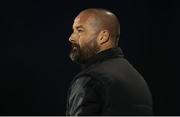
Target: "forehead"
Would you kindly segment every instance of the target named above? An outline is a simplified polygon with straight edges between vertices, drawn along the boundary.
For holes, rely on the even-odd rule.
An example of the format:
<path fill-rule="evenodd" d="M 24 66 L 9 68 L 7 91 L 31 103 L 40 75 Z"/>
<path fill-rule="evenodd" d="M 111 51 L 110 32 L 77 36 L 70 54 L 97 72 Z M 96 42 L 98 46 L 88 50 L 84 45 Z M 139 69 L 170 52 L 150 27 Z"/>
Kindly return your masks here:
<path fill-rule="evenodd" d="M 79 14 L 75 19 L 73 25 L 73 27 L 82 26 L 86 26 L 84 27 L 88 26 L 92 26 L 92 25 L 94 22 L 94 16 L 90 14 L 88 14 L 82 13 L 84 14 Z"/>

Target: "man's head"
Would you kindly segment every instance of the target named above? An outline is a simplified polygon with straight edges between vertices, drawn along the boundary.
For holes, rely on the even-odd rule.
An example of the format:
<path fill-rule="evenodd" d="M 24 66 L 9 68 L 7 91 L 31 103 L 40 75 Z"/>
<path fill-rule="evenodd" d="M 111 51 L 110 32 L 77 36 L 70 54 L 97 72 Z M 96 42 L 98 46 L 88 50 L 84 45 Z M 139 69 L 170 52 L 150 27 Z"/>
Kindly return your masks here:
<path fill-rule="evenodd" d="M 87 9 L 83 11 L 75 18 L 73 26 L 73 32 L 70 37 L 69 40 L 71 42 L 72 46 L 72 50 L 70 54 L 70 57 L 74 62 L 83 63 L 88 59 L 94 55 L 102 51 L 118 46 L 118 42 L 120 33 L 120 27 L 119 22 L 117 18 L 114 14 L 107 10 L 101 9 Z"/>

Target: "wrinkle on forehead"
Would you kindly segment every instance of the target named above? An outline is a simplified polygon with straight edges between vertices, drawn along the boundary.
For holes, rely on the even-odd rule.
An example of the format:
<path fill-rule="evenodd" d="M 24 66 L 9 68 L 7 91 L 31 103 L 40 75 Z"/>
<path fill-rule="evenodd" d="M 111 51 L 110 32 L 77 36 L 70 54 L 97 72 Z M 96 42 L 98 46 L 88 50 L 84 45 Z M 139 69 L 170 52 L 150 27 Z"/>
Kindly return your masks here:
<path fill-rule="evenodd" d="M 100 23 L 101 22 L 97 19 L 99 18 L 94 15 L 96 14 L 90 13 L 82 12 L 84 13 L 80 13 L 75 19 L 74 22 L 73 27 L 76 27 L 80 25 L 84 26 L 88 26 L 86 25 L 90 26 L 96 30 L 98 27 L 99 29 Z"/>

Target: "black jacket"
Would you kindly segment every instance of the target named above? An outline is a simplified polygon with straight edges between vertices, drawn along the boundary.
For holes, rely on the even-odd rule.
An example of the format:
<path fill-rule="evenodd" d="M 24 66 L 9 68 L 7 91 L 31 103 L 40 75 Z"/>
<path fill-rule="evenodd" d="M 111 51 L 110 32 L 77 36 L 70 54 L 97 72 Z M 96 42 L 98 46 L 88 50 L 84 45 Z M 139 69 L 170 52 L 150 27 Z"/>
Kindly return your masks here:
<path fill-rule="evenodd" d="M 138 73 L 135 69 L 123 56 L 123 54 L 120 48 L 113 48 L 99 53 L 88 60 L 83 69 L 74 79 L 71 84 L 71 86 L 68 92 L 67 105 L 67 109 L 66 114 L 69 115 L 152 115 L 152 101 L 150 92 L 146 83 L 142 76 Z"/>

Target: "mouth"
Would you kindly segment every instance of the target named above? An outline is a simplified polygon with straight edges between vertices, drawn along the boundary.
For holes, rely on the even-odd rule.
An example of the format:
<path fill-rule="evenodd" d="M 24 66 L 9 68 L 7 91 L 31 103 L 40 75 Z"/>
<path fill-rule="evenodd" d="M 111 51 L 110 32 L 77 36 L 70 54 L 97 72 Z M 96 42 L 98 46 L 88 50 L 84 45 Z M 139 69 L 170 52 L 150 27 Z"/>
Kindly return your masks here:
<path fill-rule="evenodd" d="M 72 50 L 75 51 L 79 48 L 76 47 L 72 47 Z"/>
<path fill-rule="evenodd" d="M 72 46 L 72 50 L 75 51 L 78 49 L 78 46 L 74 44 L 70 45 Z"/>

